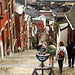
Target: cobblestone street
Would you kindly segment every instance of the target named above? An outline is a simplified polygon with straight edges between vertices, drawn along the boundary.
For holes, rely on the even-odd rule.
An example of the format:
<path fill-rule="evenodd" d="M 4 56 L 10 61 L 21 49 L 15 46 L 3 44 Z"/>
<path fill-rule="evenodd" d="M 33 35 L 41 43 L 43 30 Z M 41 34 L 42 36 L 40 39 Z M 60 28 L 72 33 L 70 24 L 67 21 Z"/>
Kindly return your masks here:
<path fill-rule="evenodd" d="M 41 64 L 40 63 L 37 59 L 35 54 L 38 52 L 35 50 L 27 50 L 24 52 L 22 52 L 14 54 L 11 56 L 7 56 L 3 59 L 0 59 L 0 75 L 31 75 L 35 67 L 37 67 Z M 67 67 L 68 65 L 64 63 L 65 66 L 64 66 L 62 75 L 75 75 L 75 68 L 69 68 Z M 60 75 L 60 73 L 58 68 L 57 61 L 54 65 L 54 69 L 53 67 L 55 74 L 56 75 Z M 48 66 L 49 66 L 48 63 L 49 65 L 48 61 L 48 59 L 44 64 Z M 45 75 L 47 75 L 49 72 L 50 71 L 45 71 Z"/>

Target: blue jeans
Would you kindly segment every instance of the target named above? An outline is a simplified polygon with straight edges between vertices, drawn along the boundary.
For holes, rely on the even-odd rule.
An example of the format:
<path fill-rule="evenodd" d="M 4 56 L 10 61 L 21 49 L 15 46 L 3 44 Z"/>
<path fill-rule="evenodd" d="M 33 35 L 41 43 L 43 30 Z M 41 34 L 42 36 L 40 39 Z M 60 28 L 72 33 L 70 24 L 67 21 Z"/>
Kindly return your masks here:
<path fill-rule="evenodd" d="M 63 65 L 63 58 L 62 60 L 58 60 L 58 66 L 59 64 L 60 71 L 62 71 Z"/>
<path fill-rule="evenodd" d="M 73 65 L 72 66 L 74 65 L 74 58 L 75 57 L 71 58 L 68 58 L 68 60 L 69 66 Z M 71 60 L 71 59 L 72 59 L 72 63 Z"/>

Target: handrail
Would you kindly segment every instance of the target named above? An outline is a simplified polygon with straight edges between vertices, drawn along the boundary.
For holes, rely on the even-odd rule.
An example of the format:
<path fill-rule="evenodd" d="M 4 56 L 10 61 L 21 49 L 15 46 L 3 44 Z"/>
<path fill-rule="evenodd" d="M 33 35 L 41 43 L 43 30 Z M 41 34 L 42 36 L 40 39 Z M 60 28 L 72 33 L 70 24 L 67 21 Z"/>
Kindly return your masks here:
<path fill-rule="evenodd" d="M 52 67 L 46 67 L 44 68 L 35 68 L 32 74 L 33 75 L 35 74 L 38 75 L 37 70 L 50 70 L 49 74 L 47 75 L 51 75 L 53 72 L 53 75 L 55 75 L 54 70 L 53 71 Z"/>

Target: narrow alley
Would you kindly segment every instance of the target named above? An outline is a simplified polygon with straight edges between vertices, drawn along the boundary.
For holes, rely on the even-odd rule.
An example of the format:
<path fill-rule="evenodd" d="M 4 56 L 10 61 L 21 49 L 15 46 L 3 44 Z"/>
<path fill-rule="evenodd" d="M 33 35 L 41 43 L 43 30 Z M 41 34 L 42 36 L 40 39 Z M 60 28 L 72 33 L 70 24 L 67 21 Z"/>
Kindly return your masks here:
<path fill-rule="evenodd" d="M 36 57 L 37 50 L 35 49 L 33 50 L 25 50 L 24 52 L 20 52 L 12 55 L 13 56 L 5 56 L 5 58 L 4 59 L 0 59 L 0 75 L 31 75 L 34 69 L 34 68 L 39 67 L 40 63 L 40 62 Z M 68 64 L 67 63 L 66 64 L 64 60 L 64 66 L 62 75 L 75 75 L 75 68 L 68 68 Z M 56 75 L 60 75 L 60 74 L 57 62 L 55 63 L 54 64 L 54 69 L 53 67 L 55 74 Z M 45 41 L 45 36 L 46 38 L 45 32 L 45 30 L 42 34 L 42 38 L 41 36 L 40 41 Z M 44 64 L 48 66 L 49 66 L 49 60 L 47 60 Z M 44 75 L 46 75 L 50 72 L 48 71 L 43 72 L 46 74 Z M 40 73 L 41 75 L 41 72 Z"/>
<path fill-rule="evenodd" d="M 71 75 L 75 75 L 75 15 L 72 14 L 75 14 L 75 0 L 0 0 L 0 75 Z M 53 63 L 51 64 L 49 59 L 51 54 L 52 56 Z M 54 56 L 54 55 L 58 55 L 58 57 L 56 60 Z M 60 65 L 61 67 L 63 62 L 63 68 L 59 69 L 59 67 Z M 72 65 L 70 65 L 70 61 L 72 57 Z M 61 50 L 63 51 L 59 51 L 57 50 L 60 50 L 61 46 L 63 46 Z M 61 40 L 63 43 L 63 45 L 60 45 Z M 49 46 L 51 42 L 52 43 L 53 43 L 51 47 Z M 61 58 L 59 57 L 63 55 L 63 58 Z M 62 60 L 65 58 L 66 58 L 64 61 Z M 51 49 L 52 55 L 50 52 Z M 69 54 L 71 57 L 69 58 Z M 69 64 L 68 62 L 68 58 L 69 60 Z M 49 73 L 54 72 L 51 74 Z M 46 51 L 49 50 L 48 52 Z M 52 48 L 53 46 L 53 50 Z M 63 54 L 61 53 L 63 52 Z M 54 57 L 54 61 L 53 59 Z M 54 62 L 54 66 L 53 64 Z M 59 66 L 58 65 L 59 62 Z M 37 69 L 37 73 L 36 71 Z M 44 71 L 44 74 L 43 73 Z M 34 74 L 35 73 L 37 74 Z"/>

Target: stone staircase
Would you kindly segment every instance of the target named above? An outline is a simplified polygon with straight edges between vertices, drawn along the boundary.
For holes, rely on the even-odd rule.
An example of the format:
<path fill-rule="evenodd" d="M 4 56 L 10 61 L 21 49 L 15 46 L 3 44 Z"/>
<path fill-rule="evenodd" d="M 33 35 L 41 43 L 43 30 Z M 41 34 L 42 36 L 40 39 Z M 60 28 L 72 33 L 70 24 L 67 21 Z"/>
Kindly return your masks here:
<path fill-rule="evenodd" d="M 5 58 L 4 59 L 0 59 L 0 75 L 31 75 L 34 69 L 34 68 L 39 67 L 40 63 L 40 61 L 38 61 L 38 59 L 36 57 L 37 50 L 25 50 L 27 51 L 17 53 L 12 55 L 13 56 L 5 56 Z M 63 71 L 64 74 L 62 75 L 67 75 L 65 74 L 69 75 L 73 75 L 75 74 L 75 67 L 74 69 L 70 68 L 68 68 L 68 64 L 67 63 L 66 64 L 64 60 L 64 69 L 63 67 L 64 73 Z M 53 67 L 55 74 L 56 75 L 60 75 L 59 68 L 58 69 L 58 64 L 56 61 L 54 64 L 54 69 Z M 43 64 L 49 66 L 49 60 L 48 60 Z M 45 71 L 44 73 L 46 73 L 43 75 L 48 75 L 49 71 Z M 41 75 L 41 71 L 39 71 L 40 75 Z M 70 73 L 69 74 L 68 73 L 70 69 Z M 72 71 L 74 74 L 71 73 Z"/>
<path fill-rule="evenodd" d="M 14 54 L 11 56 L 5 56 L 5 58 L 4 59 L 0 59 L 0 75 L 31 75 L 34 69 L 35 68 L 39 66 L 40 64 L 40 62 L 36 57 L 37 50 L 26 50 L 26 51 Z M 49 61 L 47 60 L 45 63 L 46 63 Z"/>
<path fill-rule="evenodd" d="M 37 60 L 35 54 L 38 52 L 35 50 L 27 50 L 24 52 L 22 52 L 14 54 L 11 56 L 7 56 L 3 59 L 0 60 L 0 75 L 4 75 L 2 74 L 7 75 L 31 75 L 35 67 L 38 66 L 38 62 L 40 61 Z"/>

